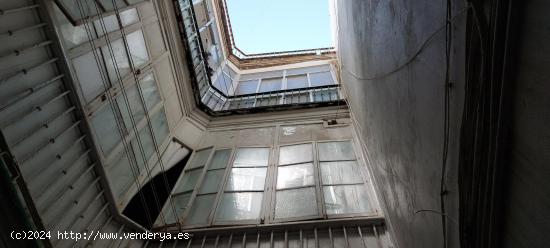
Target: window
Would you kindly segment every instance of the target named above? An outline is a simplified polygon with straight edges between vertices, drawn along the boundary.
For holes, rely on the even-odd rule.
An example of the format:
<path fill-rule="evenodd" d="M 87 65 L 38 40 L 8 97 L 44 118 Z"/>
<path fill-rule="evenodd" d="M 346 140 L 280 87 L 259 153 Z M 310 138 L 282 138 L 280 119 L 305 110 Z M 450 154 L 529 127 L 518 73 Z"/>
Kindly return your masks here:
<path fill-rule="evenodd" d="M 325 71 L 327 72 L 321 72 L 308 74 L 310 75 L 310 79 L 311 85 L 312 87 L 319 86 L 330 85 L 334 84 L 334 79 L 333 81 L 332 75 L 330 71 Z"/>
<path fill-rule="evenodd" d="M 278 146 L 277 162 L 270 165 L 269 160 L 271 149 L 266 147 L 241 147 L 234 150 L 228 148 L 214 150 L 210 148 L 197 151 L 187 165 L 172 194 L 173 202 L 180 197 L 189 201 L 189 206 L 182 206 L 187 211 L 178 213 L 185 228 L 205 227 L 210 226 L 289 222 L 299 220 L 337 218 L 356 216 L 364 216 L 374 211 L 366 184 L 351 141 L 334 141 L 312 142 L 284 145 Z"/>
<path fill-rule="evenodd" d="M 92 17 L 98 15 L 98 11 L 103 13 L 114 10 L 115 6 L 120 9 L 124 8 L 128 6 L 127 1 L 131 6 L 144 0 L 135 0 L 131 1 L 117 0 L 114 1 L 116 5 L 113 4 L 113 0 L 109 0 L 85 1 L 63 0 L 55 1 L 66 16 L 71 22 L 71 23 L 76 24 L 82 21 L 85 17 Z"/>
<path fill-rule="evenodd" d="M 171 198 L 172 202 L 167 203 L 163 210 L 164 215 L 169 216 L 173 214 L 172 204 L 174 206 L 177 217 L 172 219 L 175 221 L 171 223 L 172 218 L 162 220 L 161 215 L 156 223 L 165 224 L 161 222 L 166 222 L 166 224 L 170 224 L 182 219 L 187 209 L 187 206 L 191 199 L 192 195 L 203 172 L 207 162 L 211 154 L 212 148 L 207 148 L 195 152 L 184 169 L 184 171 L 175 186 Z M 204 203 L 205 199 L 211 199 L 207 197 L 203 197 L 200 201 L 201 207 Z M 195 221 L 204 217 L 205 216 L 199 216 Z"/>
<path fill-rule="evenodd" d="M 236 95 L 240 95 L 247 94 L 256 93 L 257 88 L 259 80 L 250 80 L 248 81 L 240 81 L 237 87 Z"/>
<path fill-rule="evenodd" d="M 282 220 L 296 218 L 319 218 L 319 211 L 317 202 L 316 181 L 313 153 L 313 147 L 311 143 L 302 144 L 285 146 L 280 147 L 279 154 L 279 160 L 277 170 L 277 175 L 275 195 L 275 207 L 274 212 L 275 220 Z"/>
<path fill-rule="evenodd" d="M 261 82 L 259 92 L 267 92 L 281 90 L 282 86 L 282 78 L 270 78 L 266 79 L 262 79 Z"/>
<path fill-rule="evenodd" d="M 236 152 L 235 158 L 226 184 L 221 199 L 218 212 L 215 219 L 215 223 L 232 222 L 247 222 L 259 223 L 262 206 L 262 201 L 265 188 L 265 180 L 267 172 L 269 153 L 269 148 L 239 148 Z"/>
<path fill-rule="evenodd" d="M 307 88 L 309 85 L 307 77 L 307 75 L 297 75 L 295 76 L 287 76 L 287 89 L 288 89 Z"/>
<path fill-rule="evenodd" d="M 210 223 L 212 218 L 212 210 L 214 209 L 216 197 L 220 188 L 231 153 L 231 149 L 224 149 L 215 151 L 202 182 L 201 186 L 198 188 L 198 192 L 187 215 L 186 214 L 185 221 L 186 225 L 206 225 Z"/>
<path fill-rule="evenodd" d="M 361 174 L 353 148 L 351 141 L 342 141 L 340 142 L 323 142 L 318 144 L 319 160 L 321 171 L 321 178 L 326 211 L 329 216 L 333 215 L 365 213 L 370 211 L 369 199 L 366 187 L 360 175 Z"/>

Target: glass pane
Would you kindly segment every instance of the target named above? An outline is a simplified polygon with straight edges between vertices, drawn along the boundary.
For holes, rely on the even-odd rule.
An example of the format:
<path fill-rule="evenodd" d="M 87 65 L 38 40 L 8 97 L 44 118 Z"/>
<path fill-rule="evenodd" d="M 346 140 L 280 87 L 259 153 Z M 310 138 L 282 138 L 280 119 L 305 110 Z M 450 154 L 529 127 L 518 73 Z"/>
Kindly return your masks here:
<path fill-rule="evenodd" d="M 199 194 L 214 193 L 216 193 L 223 178 L 224 172 L 224 170 L 213 170 L 207 172 L 200 189 Z"/>
<path fill-rule="evenodd" d="M 123 79 L 125 75 L 127 75 L 130 71 L 130 67 L 125 48 L 122 39 L 120 39 L 111 43 L 111 49 L 107 46 L 102 46 L 101 50 L 105 59 L 105 62 L 110 81 L 113 83 L 118 82 Z M 118 74 L 116 73 L 118 69 Z"/>
<path fill-rule="evenodd" d="M 216 80 L 214 83 L 214 87 L 218 89 L 220 91 L 227 95 L 229 92 L 233 91 L 233 86 L 231 78 L 228 76 L 222 73 L 220 73 L 216 79 Z"/>
<path fill-rule="evenodd" d="M 125 152 L 121 151 L 117 156 L 120 156 L 116 162 L 109 166 L 107 175 L 109 179 L 111 186 L 116 197 L 123 197 L 130 187 L 134 182 L 134 176 L 131 165 Z"/>
<path fill-rule="evenodd" d="M 225 168 L 227 164 L 231 154 L 231 149 L 222 149 L 224 150 L 219 150 L 215 151 L 212 160 L 208 169 L 218 169 Z"/>
<path fill-rule="evenodd" d="M 127 103 L 129 105 L 133 115 L 135 124 L 139 123 L 145 116 L 144 110 L 139 97 L 136 85 L 131 85 L 126 91 L 127 101 L 123 94 L 117 95 L 116 101 L 119 107 L 127 130 L 132 130 L 133 126 L 130 118 L 130 114 L 127 107 Z"/>
<path fill-rule="evenodd" d="M 318 215 L 315 187 L 309 187 L 306 188 L 278 191 L 277 190 L 276 195 L 275 218 L 289 218 L 294 217 L 313 216 Z"/>
<path fill-rule="evenodd" d="M 256 107 L 263 106 L 271 106 L 280 104 L 282 97 L 280 96 L 276 96 L 272 97 L 266 97 L 258 98 L 256 103 Z"/>
<path fill-rule="evenodd" d="M 99 0 L 98 2 L 102 3 L 100 4 L 106 9 L 104 10 L 110 11 L 115 9 L 115 5 L 117 8 L 122 8 L 126 6 L 126 2 L 125 4 L 124 0 L 115 0 L 115 4 L 114 6 L 113 4 L 113 0 Z"/>
<path fill-rule="evenodd" d="M 101 149 L 106 157 L 118 143 L 120 143 L 121 138 L 117 126 L 115 116 L 110 105 L 108 104 L 104 106 L 92 117 L 91 124 L 93 130 L 96 135 L 96 139 L 99 143 Z"/>
<path fill-rule="evenodd" d="M 146 64 L 149 58 L 143 35 L 142 30 L 137 30 L 127 35 L 127 40 L 132 60 L 135 67 L 138 68 Z"/>
<path fill-rule="evenodd" d="M 147 160 L 148 162 L 155 153 L 155 145 L 153 142 L 153 137 L 151 134 L 151 132 L 147 126 L 144 126 L 143 128 L 138 131 L 139 135 L 139 142 L 141 142 L 141 146 L 143 147 L 143 151 Z M 134 145 L 134 143 L 137 148 L 139 148 L 138 144 L 139 144 L 137 139 L 133 139 L 132 141 L 132 145 Z"/>
<path fill-rule="evenodd" d="M 305 75 L 298 75 L 296 76 L 288 76 L 287 79 L 287 89 L 305 88 L 309 86 L 308 83 L 307 76 Z"/>
<path fill-rule="evenodd" d="M 83 24 L 79 26 L 74 26 L 66 17 L 64 13 L 59 9 L 57 5 L 54 5 L 55 16 L 58 22 L 57 21 L 58 26 L 61 31 L 64 40 L 66 43 L 68 49 L 72 48 L 89 40 L 88 34 L 92 36 L 91 38 L 96 38 L 95 32 L 88 33 L 86 25 L 90 26 L 87 28 L 93 29 L 90 24 Z"/>
<path fill-rule="evenodd" d="M 321 162 L 320 165 L 321 166 L 322 182 L 324 185 L 329 184 L 341 184 L 358 183 L 362 183 L 361 173 L 357 164 L 356 161 L 341 161 L 339 162 Z"/>
<path fill-rule="evenodd" d="M 269 152 L 269 148 L 239 148 L 237 151 L 234 163 L 234 167 L 241 167 L 262 166 L 267 166 L 268 164 Z"/>
<path fill-rule="evenodd" d="M 340 99 L 340 97 L 337 89 L 332 89 L 326 90 L 328 89 L 324 89 L 320 90 L 316 90 L 314 91 L 313 92 L 314 101 L 318 102 L 329 101 L 335 101 Z"/>
<path fill-rule="evenodd" d="M 201 150 L 195 153 L 195 154 L 193 157 L 193 158 L 186 167 L 186 169 L 189 169 L 199 167 L 205 165 L 207 161 L 209 156 L 212 149 L 210 148 L 202 150 Z"/>
<path fill-rule="evenodd" d="M 358 185 L 353 185 L 331 186 L 324 186 L 323 188 L 325 203 L 327 214 L 338 214 L 357 213 L 361 213 L 368 212 L 370 208 L 369 200 L 366 187 L 362 184 Z"/>
<path fill-rule="evenodd" d="M 78 1 L 70 0 L 60 0 L 59 3 L 62 8 L 66 10 L 66 12 L 70 15 L 73 20 L 81 20 L 82 18 L 97 14 L 97 9 L 100 7 L 95 4 L 96 3 L 84 4 L 78 4 Z"/>
<path fill-rule="evenodd" d="M 282 166 L 278 167 L 277 182 L 277 189 L 281 189 L 295 187 L 314 185 L 314 169 L 312 163 L 308 163 L 306 164 L 302 164 L 286 166 Z"/>
<path fill-rule="evenodd" d="M 311 101 L 310 100 L 310 94 L 306 92 L 307 93 L 294 93 L 286 94 L 284 103 L 287 104 L 303 103 Z"/>
<path fill-rule="evenodd" d="M 256 92 L 258 83 L 260 81 L 256 80 L 252 80 L 250 81 L 241 81 L 238 83 L 237 90 L 235 94 L 238 95 L 254 93 Z"/>
<path fill-rule="evenodd" d="M 120 16 L 121 22 L 123 26 L 127 26 L 133 23 L 135 23 L 139 21 L 139 18 L 137 12 L 135 8 L 120 12 Z"/>
<path fill-rule="evenodd" d="M 179 183 L 174 193 L 178 193 L 193 190 L 201 174 L 202 170 L 203 169 L 198 169 L 190 171 L 186 171 L 182 179 Z"/>
<path fill-rule="evenodd" d="M 140 165 L 140 170 L 142 167 L 145 163 L 143 162 L 148 162 L 152 157 L 155 153 L 155 149 L 152 137 L 149 128 L 146 126 L 138 131 L 140 140 L 138 141 L 135 137 L 131 142 L 132 146 L 136 155 L 138 162 Z M 144 149 L 142 154 L 141 149 Z M 141 143 L 141 147 L 139 146 Z"/>
<path fill-rule="evenodd" d="M 209 195 L 197 196 L 193 203 L 193 205 L 190 210 L 185 220 L 185 225 L 204 224 L 208 224 L 208 218 L 215 201 L 216 196 L 214 193 Z"/>
<path fill-rule="evenodd" d="M 279 158 L 279 165 L 298 163 L 308 162 L 313 161 L 312 148 L 312 143 L 307 143 L 309 144 L 304 144 L 285 146 L 280 147 Z"/>
<path fill-rule="evenodd" d="M 282 78 L 270 78 L 268 79 L 263 79 L 262 78 L 260 87 L 259 92 L 267 92 L 272 91 L 281 90 L 282 86 Z"/>
<path fill-rule="evenodd" d="M 320 161 L 348 160 L 355 160 L 355 155 L 351 141 L 343 141 L 341 142 L 328 142 L 318 143 L 319 151 L 319 157 Z"/>
<path fill-rule="evenodd" d="M 234 109 L 249 108 L 253 107 L 255 103 L 255 99 L 240 99 L 238 100 L 230 100 L 229 103 L 229 109 Z"/>
<path fill-rule="evenodd" d="M 267 168 L 232 168 L 226 188 L 227 191 L 233 191 L 256 190 L 264 190 L 265 179 L 267 170 Z"/>
<path fill-rule="evenodd" d="M 155 141 L 156 141 L 158 146 L 162 146 L 161 145 L 166 138 L 168 136 L 169 132 L 166 115 L 165 114 L 164 108 L 163 108 L 152 116 L 151 119 L 152 129 L 153 127 L 155 137 Z"/>
<path fill-rule="evenodd" d="M 95 20 L 94 23 L 95 28 L 99 37 L 103 36 L 103 35 L 119 29 L 118 21 L 115 15 L 109 15 L 111 16 L 104 17 L 100 19 Z"/>
<path fill-rule="evenodd" d="M 162 211 L 163 215 L 159 215 L 155 223 L 155 226 L 159 226 L 164 225 L 164 223 L 168 224 L 172 224 L 177 222 L 176 220 L 182 215 L 191 197 L 191 193 L 187 193 L 185 194 L 181 194 L 176 196 L 172 196 L 171 200 L 173 204 L 170 204 L 170 200 L 168 200 L 164 207 Z M 174 217 L 174 211 L 175 211 L 178 218 Z"/>
<path fill-rule="evenodd" d="M 146 76 L 141 80 L 140 84 L 140 88 L 141 88 L 147 109 L 150 110 L 157 104 L 161 101 L 161 97 L 156 84 L 153 74 L 151 73 Z"/>
<path fill-rule="evenodd" d="M 304 67 L 291 69 L 287 69 L 286 71 L 286 75 L 296 75 L 308 73 L 313 73 L 318 72 L 329 71 L 330 69 L 330 65 L 326 64 L 324 65 L 323 65 Z"/>
<path fill-rule="evenodd" d="M 309 74 L 310 78 L 311 86 L 313 87 L 317 86 L 330 85 L 334 84 L 334 80 L 333 80 L 331 72 L 321 72 L 317 73 L 313 73 Z"/>
<path fill-rule="evenodd" d="M 263 192 L 248 192 L 246 193 L 224 193 L 221 202 L 216 218 L 217 221 L 235 221 L 257 219 L 260 217 L 261 208 L 262 204 L 262 200 Z"/>
<path fill-rule="evenodd" d="M 102 58 L 98 58 L 97 62 L 93 52 L 89 52 L 74 59 L 73 62 L 73 67 L 81 89 L 84 98 L 88 103 L 104 91 L 104 87 L 103 80 L 101 76 L 101 70 L 98 66 L 98 63 L 102 65 Z M 102 57 L 100 53 L 96 54 Z"/>

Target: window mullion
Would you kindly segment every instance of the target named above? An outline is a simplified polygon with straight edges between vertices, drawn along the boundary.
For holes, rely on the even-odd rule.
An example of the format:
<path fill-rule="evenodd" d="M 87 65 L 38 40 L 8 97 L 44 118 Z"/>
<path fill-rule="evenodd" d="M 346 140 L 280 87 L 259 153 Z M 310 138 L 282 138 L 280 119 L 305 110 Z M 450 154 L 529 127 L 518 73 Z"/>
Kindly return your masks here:
<path fill-rule="evenodd" d="M 183 213 L 179 216 L 183 221 L 182 225 L 183 224 L 185 223 L 185 219 L 186 219 L 189 212 L 193 206 L 196 197 L 204 179 L 209 164 L 213 156 L 215 150 L 214 147 L 211 147 L 206 149 L 211 149 L 211 151 L 207 160 L 200 170 L 202 170 L 201 174 L 194 187 L 190 198 L 186 208 Z"/>

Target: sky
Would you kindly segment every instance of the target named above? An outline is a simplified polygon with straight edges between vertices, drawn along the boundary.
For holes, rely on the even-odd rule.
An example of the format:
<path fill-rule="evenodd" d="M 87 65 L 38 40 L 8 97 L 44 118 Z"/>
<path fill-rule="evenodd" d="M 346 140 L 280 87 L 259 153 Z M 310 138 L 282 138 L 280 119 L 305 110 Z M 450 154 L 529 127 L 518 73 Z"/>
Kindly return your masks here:
<path fill-rule="evenodd" d="M 244 52 L 248 54 L 285 51 L 330 47 L 332 46 L 329 13 L 328 0 L 226 0 L 236 46 Z"/>

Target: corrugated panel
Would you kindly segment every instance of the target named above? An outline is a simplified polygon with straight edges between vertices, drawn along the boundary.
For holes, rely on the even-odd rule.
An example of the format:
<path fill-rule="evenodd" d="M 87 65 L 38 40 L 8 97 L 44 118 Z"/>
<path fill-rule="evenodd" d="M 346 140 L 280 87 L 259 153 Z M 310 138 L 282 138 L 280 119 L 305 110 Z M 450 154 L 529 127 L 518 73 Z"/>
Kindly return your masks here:
<path fill-rule="evenodd" d="M 80 121 L 74 113 L 79 110 L 69 100 L 74 96 L 69 87 L 65 87 L 68 77 L 62 73 L 57 64 L 60 60 L 52 53 L 52 44 L 45 32 L 45 28 L 49 28 L 40 17 L 41 6 L 31 1 L 7 0 L 0 0 L 0 9 L 4 10 L 0 15 L 0 77 L 0 129 L 21 172 L 44 227 L 54 234 L 56 230 L 77 232 L 96 231 L 119 231 L 125 229 L 110 216 L 104 193 L 94 169 L 95 164 L 92 160 L 89 148 L 85 145 L 86 136 L 81 130 Z M 83 246 L 85 242 L 81 241 L 76 245 L 74 240 L 57 240 L 53 234 L 52 246 L 59 247 Z M 113 245 L 112 240 L 106 240 L 104 245 Z"/>

